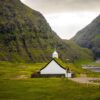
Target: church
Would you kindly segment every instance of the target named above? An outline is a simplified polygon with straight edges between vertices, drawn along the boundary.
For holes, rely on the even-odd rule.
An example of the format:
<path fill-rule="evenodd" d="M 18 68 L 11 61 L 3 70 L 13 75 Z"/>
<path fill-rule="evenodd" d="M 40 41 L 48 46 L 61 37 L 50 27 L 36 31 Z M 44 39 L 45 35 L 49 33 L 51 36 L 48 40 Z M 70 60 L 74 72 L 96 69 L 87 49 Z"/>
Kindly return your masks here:
<path fill-rule="evenodd" d="M 58 61 L 56 59 L 60 58 L 59 57 L 58 52 L 55 50 L 52 55 L 52 60 L 45 66 L 39 71 L 40 75 L 45 76 L 49 76 L 62 77 L 60 76 L 71 78 L 72 77 L 72 73 L 70 72 L 69 71 L 69 70 L 64 68 L 64 67 L 60 65 Z"/>

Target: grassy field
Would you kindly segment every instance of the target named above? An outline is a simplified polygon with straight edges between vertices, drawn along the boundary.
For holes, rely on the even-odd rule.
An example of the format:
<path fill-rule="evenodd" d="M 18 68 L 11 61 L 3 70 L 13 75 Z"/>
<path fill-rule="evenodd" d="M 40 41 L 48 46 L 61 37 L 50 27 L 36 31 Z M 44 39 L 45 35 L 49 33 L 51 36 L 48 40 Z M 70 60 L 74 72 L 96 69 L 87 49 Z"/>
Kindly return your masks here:
<path fill-rule="evenodd" d="M 0 62 L 0 100 L 100 100 L 100 86 L 91 85 L 85 84 L 79 84 L 71 81 L 66 78 L 35 78 L 31 79 L 30 77 L 31 73 L 38 71 L 39 69 L 43 67 L 46 63 L 27 64 L 19 63 L 21 64 L 16 63 L 2 62 Z"/>
<path fill-rule="evenodd" d="M 42 79 L 35 79 L 13 80 L 0 80 L 0 100 L 100 100 L 100 87 L 96 86 L 92 86 L 82 85 L 75 83 L 72 82 L 66 79 L 60 79 L 54 78 L 56 79 L 52 78 L 47 79 L 43 78 L 45 79 L 40 78 Z"/>

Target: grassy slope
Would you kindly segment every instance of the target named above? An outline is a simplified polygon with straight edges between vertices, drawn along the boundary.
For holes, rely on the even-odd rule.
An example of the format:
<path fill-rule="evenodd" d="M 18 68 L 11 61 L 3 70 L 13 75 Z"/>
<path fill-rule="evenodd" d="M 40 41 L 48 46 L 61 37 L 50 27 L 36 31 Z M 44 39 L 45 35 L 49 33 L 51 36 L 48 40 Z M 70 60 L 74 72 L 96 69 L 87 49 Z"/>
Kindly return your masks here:
<path fill-rule="evenodd" d="M 30 74 L 37 71 L 45 65 L 46 63 L 27 64 L 19 63 L 21 64 L 16 63 L 2 62 L 0 62 L 0 100 L 90 100 L 99 100 L 100 98 L 100 91 L 99 93 L 100 87 L 96 86 L 90 85 L 89 86 L 84 84 L 84 85 L 72 82 L 72 81 L 66 79 L 60 78 L 33 78 L 35 79 L 27 78 L 22 78 L 18 76 L 25 75 L 28 77 L 30 77 Z"/>
<path fill-rule="evenodd" d="M 67 56 L 70 58 L 68 59 L 74 62 L 75 61 L 81 62 L 79 61 L 87 62 L 91 61 L 91 56 L 94 57 L 93 56 L 93 55 L 91 51 L 91 50 L 84 48 L 82 48 L 72 41 L 70 40 L 64 40 L 64 41 L 67 45 L 69 47 L 67 51 L 68 51 L 67 54 Z M 73 56 L 68 56 L 71 55 Z M 88 55 L 92 55 L 90 56 Z M 86 59 L 84 59 L 85 57 Z M 89 59 L 87 59 L 87 58 L 88 58 Z"/>
<path fill-rule="evenodd" d="M 100 15 L 95 19 L 91 22 L 91 23 L 81 30 L 75 35 L 76 36 L 71 39 L 81 46 L 84 47 L 91 49 L 94 53 L 95 55 L 95 57 L 99 58 L 100 56 Z"/>
<path fill-rule="evenodd" d="M 99 93 L 100 88 L 96 86 L 92 86 L 82 85 L 75 83 L 72 82 L 66 79 L 52 79 L 48 78 L 50 79 L 35 79 L 19 80 L 0 80 L 0 99 L 3 100 L 90 100 L 88 99 L 93 100 L 99 100 L 100 98 L 100 91 Z"/>
<path fill-rule="evenodd" d="M 50 60 L 51 54 L 56 46 L 59 53 L 60 58 L 63 60 L 65 60 L 69 58 L 73 60 L 77 58 L 78 59 L 92 59 L 93 57 L 91 53 L 91 52 L 88 51 L 83 49 L 75 48 L 73 46 L 69 46 L 71 45 L 70 43 L 66 43 L 57 36 L 55 32 L 54 33 L 45 19 L 42 15 L 42 14 L 29 8 L 21 3 L 19 0 L 1 0 L 0 3 L 0 43 L 0 60 L 4 61 L 4 60 L 8 61 L 21 62 L 41 62 Z"/>
<path fill-rule="evenodd" d="M 26 62 L 31 61 L 35 62 L 38 61 L 44 61 L 48 60 L 48 55 L 49 57 L 52 51 L 52 47 L 54 47 L 55 43 L 60 45 L 61 44 L 57 42 L 60 41 L 61 43 L 61 39 L 53 32 L 48 24 L 44 18 L 40 13 L 29 8 L 24 5 L 18 0 L 2 0 L 4 1 L 0 1 L 0 7 L 1 5 L 0 14 L 1 14 L 0 17 L 0 60 L 17 61 L 21 62 L 28 61 Z"/>

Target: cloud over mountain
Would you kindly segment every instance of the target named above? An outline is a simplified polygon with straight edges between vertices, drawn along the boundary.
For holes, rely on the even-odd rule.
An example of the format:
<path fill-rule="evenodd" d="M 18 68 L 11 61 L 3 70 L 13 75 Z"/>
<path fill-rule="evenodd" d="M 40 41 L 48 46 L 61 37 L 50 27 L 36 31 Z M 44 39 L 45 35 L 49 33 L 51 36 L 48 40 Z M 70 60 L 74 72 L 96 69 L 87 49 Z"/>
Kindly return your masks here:
<path fill-rule="evenodd" d="M 30 7 L 31 7 L 42 12 L 42 13 L 55 12 L 53 13 L 58 12 L 73 11 L 77 11 L 75 10 L 81 11 L 79 10 L 84 11 L 99 11 L 98 7 L 99 9 L 100 0 L 20 0 L 22 1 L 28 5 L 30 5 Z"/>

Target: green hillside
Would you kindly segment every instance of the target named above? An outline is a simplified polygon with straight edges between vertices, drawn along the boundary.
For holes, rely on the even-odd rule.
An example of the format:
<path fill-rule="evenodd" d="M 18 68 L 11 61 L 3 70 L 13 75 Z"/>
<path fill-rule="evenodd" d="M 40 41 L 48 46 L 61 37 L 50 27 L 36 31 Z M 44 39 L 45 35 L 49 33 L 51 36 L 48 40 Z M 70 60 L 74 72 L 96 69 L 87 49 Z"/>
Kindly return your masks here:
<path fill-rule="evenodd" d="M 82 58 L 83 59 L 91 59 L 93 58 L 92 53 L 87 50 L 82 49 L 78 50 L 76 47 L 74 52 L 74 47 L 70 46 L 70 45 L 68 42 L 67 44 L 56 35 L 56 34 L 51 28 L 45 19 L 40 13 L 29 8 L 23 4 L 18 0 L 0 0 L 0 60 L 2 61 L 27 62 L 40 62 L 47 61 L 51 59 L 51 55 L 56 46 L 59 53 L 59 55 L 61 59 L 67 61 L 65 60 L 69 58 L 73 60 L 77 58 L 78 59 Z"/>
<path fill-rule="evenodd" d="M 79 31 L 76 35 L 72 40 L 74 41 L 81 46 L 84 47 L 91 49 L 94 53 L 96 58 L 100 57 L 100 15 L 87 26 L 83 29 Z"/>
<path fill-rule="evenodd" d="M 69 47 L 67 51 L 68 51 L 67 54 L 67 56 L 70 58 L 68 59 L 73 61 L 76 60 L 81 60 L 85 61 L 86 60 L 91 60 L 91 57 L 93 57 L 93 55 L 91 51 L 92 50 L 86 49 L 88 48 L 83 48 L 78 45 L 74 42 L 70 40 L 64 40 L 64 41 L 68 47 Z M 72 55 L 71 57 L 69 56 Z M 90 55 L 91 55 L 91 56 L 90 57 Z M 85 58 L 86 58 L 86 59 L 85 60 Z M 89 59 L 87 59 L 87 58 L 88 58 Z"/>

